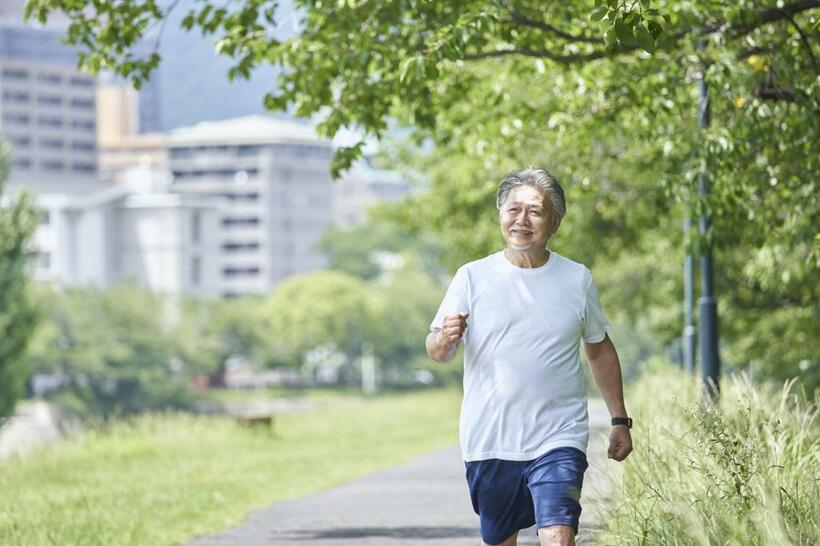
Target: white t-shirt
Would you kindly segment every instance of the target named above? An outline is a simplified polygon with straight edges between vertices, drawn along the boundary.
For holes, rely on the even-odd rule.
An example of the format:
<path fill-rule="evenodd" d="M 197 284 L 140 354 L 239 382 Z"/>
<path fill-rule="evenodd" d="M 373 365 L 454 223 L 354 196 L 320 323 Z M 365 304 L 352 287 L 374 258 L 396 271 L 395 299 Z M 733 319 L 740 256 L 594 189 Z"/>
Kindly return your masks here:
<path fill-rule="evenodd" d="M 598 292 L 589 269 L 552 251 L 544 266 L 529 269 L 517 267 L 509 262 L 502 251 L 458 268 L 430 328 L 442 328 L 444 316 L 461 312 L 470 312 L 464 337 L 464 393 L 460 422 L 460 440 L 464 461 L 495 459 L 522 461 L 534 459 L 557 447 L 574 447 L 586 452 L 588 438 L 588 419 L 585 381 L 579 359 L 580 339 L 594 343 L 602 341 L 611 327 L 604 314 Z"/>

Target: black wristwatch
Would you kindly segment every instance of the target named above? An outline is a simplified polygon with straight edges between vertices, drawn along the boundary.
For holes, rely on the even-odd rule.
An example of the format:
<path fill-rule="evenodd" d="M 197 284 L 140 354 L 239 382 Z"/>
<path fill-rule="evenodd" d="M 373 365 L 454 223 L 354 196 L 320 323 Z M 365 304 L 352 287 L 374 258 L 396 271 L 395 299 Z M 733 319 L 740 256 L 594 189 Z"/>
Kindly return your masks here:
<path fill-rule="evenodd" d="M 611 420 L 611 426 L 620 425 L 625 425 L 629 429 L 631 429 L 633 424 L 632 418 L 626 417 L 613 417 Z"/>

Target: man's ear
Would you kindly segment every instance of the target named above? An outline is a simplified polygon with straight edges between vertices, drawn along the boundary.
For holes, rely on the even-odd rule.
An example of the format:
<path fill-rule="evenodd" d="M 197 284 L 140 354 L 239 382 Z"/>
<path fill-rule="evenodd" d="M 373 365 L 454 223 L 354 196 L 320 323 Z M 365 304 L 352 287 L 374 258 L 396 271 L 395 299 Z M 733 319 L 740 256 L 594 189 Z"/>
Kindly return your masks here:
<path fill-rule="evenodd" d="M 562 218 L 556 216 L 554 220 L 553 221 L 553 225 L 552 234 L 553 234 L 557 233 L 561 224 Z"/>

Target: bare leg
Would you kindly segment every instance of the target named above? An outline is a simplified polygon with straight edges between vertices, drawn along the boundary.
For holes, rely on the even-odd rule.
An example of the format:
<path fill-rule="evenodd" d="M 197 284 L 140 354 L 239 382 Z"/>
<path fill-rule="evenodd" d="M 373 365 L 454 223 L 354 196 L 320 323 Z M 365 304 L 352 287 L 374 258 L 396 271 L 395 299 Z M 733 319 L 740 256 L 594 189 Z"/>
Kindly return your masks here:
<path fill-rule="evenodd" d="M 518 532 L 516 532 L 501 543 L 497 545 L 488 545 L 482 541 L 482 546 L 517 546 L 517 540 Z"/>
<path fill-rule="evenodd" d="M 541 546 L 573 546 L 576 544 L 572 527 L 561 525 L 553 525 L 538 529 L 538 535 Z"/>

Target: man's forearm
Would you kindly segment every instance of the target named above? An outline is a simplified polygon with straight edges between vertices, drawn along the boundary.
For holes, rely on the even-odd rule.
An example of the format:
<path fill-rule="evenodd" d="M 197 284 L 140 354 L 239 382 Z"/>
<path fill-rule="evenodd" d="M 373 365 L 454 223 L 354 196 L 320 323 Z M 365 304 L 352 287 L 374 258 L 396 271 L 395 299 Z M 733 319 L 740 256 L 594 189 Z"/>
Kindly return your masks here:
<path fill-rule="evenodd" d="M 586 344 L 587 357 L 594 380 L 603 397 L 611 416 L 616 417 L 623 417 L 627 416 L 624 400 L 622 376 L 619 360 L 614 346 L 608 337 L 600 344 Z"/>
<path fill-rule="evenodd" d="M 449 345 L 441 343 L 437 331 L 429 333 L 426 339 L 426 349 L 429 357 L 435 361 L 444 363 L 450 361 L 454 357 L 457 350 L 458 344 Z"/>

